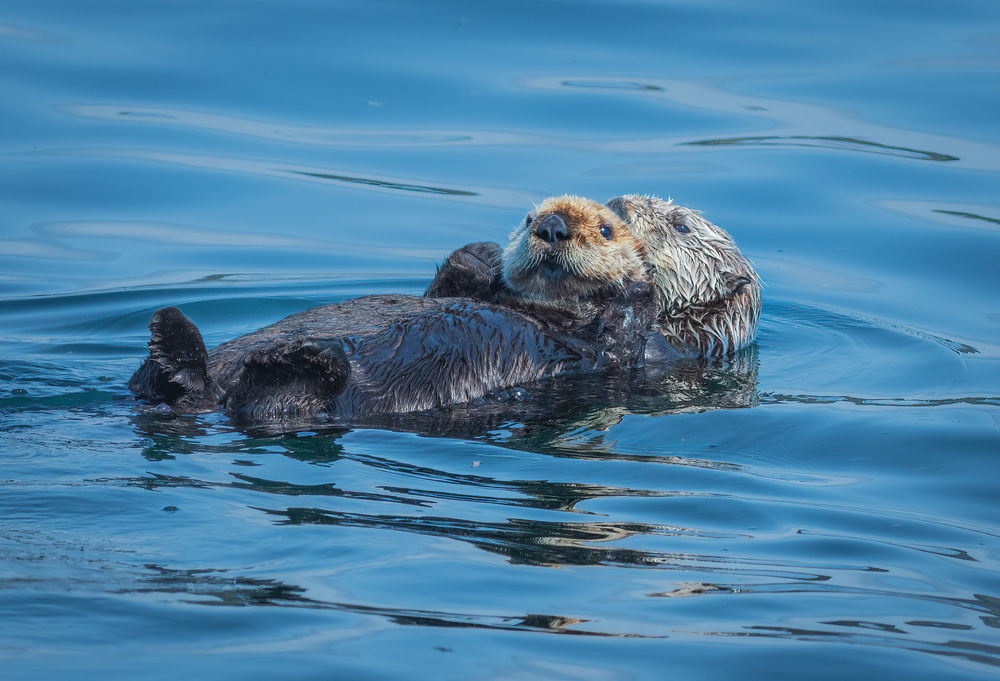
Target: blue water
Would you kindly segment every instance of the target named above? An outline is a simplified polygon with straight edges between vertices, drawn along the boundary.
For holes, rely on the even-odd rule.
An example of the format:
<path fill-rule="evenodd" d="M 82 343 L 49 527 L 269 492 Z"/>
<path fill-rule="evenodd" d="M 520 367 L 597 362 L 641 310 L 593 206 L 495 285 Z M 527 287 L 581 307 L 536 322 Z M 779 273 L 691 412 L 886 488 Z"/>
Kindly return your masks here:
<path fill-rule="evenodd" d="M 0 23 L 0 677 L 9 678 L 280 679 L 993 679 L 1000 666 L 1000 8 L 994 0 L 938 2 L 288 2 L 35 2 L 4 3 Z M 653 193 L 697 209 L 732 233 L 767 283 L 758 343 L 737 361 L 669 370 L 641 395 L 591 397 L 585 384 L 535 388 L 555 405 L 547 417 L 513 412 L 453 430 L 437 421 L 278 436 L 239 431 L 220 415 L 173 418 L 132 402 L 123 385 L 144 355 L 150 313 L 177 304 L 199 325 L 210 345 L 318 304 L 379 292 L 422 293 L 443 255 L 472 240 L 502 240 L 534 202 L 561 192 L 606 200 L 623 193 Z"/>

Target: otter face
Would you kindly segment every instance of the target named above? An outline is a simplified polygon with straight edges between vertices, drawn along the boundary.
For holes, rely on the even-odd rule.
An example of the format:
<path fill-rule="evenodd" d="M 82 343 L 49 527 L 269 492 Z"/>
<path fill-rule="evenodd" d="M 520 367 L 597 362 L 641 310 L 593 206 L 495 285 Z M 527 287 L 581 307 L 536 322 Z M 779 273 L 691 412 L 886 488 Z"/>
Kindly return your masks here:
<path fill-rule="evenodd" d="M 629 230 L 643 245 L 650 263 L 655 267 L 654 283 L 659 300 L 659 326 L 666 340 L 679 351 L 701 355 L 721 355 L 744 346 L 753 340 L 759 316 L 761 284 L 750 260 L 744 256 L 728 233 L 705 219 L 697 212 L 654 197 L 638 196 L 621 196 L 608 202 L 608 207 L 625 222 Z"/>
<path fill-rule="evenodd" d="M 524 221 L 512 234 L 503 255 L 502 271 L 504 283 L 517 294 L 541 302 L 559 302 L 576 301 L 602 291 L 622 289 L 631 280 L 649 280 L 642 246 L 616 214 L 601 204 L 580 197 L 565 196 L 547 199 L 526 217 Z"/>

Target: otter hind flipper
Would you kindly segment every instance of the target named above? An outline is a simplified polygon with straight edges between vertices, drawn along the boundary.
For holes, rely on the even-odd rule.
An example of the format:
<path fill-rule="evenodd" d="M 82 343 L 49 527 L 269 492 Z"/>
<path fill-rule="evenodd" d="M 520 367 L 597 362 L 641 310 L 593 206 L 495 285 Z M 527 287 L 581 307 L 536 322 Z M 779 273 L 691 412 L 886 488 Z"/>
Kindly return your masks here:
<path fill-rule="evenodd" d="M 439 268 L 434 279 L 425 293 L 425 297 L 467 297 L 479 300 L 490 301 L 502 286 L 500 275 L 503 250 L 498 243 L 491 242 L 476 242 L 465 246 L 451 253 Z"/>
<path fill-rule="evenodd" d="M 127 388 L 138 396 L 154 402 L 169 404 L 175 411 L 190 412 L 212 411 L 217 407 L 219 391 L 208 370 L 208 354 L 202 337 L 196 326 L 175 307 L 167 307 L 155 312 L 149 324 L 151 336 L 148 346 L 150 355 L 129 380 Z"/>
<path fill-rule="evenodd" d="M 252 352 L 243 359 L 243 366 L 236 382 L 226 395 L 225 410 L 233 417 L 255 421 L 315 415 L 323 412 L 333 399 L 344 390 L 351 372 L 349 361 L 340 342 L 333 340 L 308 339 L 280 342 Z"/>

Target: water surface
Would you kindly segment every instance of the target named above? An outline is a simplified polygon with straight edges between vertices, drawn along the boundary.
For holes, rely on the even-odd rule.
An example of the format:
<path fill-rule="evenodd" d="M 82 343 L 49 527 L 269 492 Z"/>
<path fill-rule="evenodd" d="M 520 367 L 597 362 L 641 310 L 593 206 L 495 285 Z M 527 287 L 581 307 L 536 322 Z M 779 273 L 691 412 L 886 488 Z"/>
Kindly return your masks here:
<path fill-rule="evenodd" d="M 5 8 L 0 24 L 0 501 L 0 664 L 16 680 L 99 673 L 108 678 L 210 678 L 658 679 L 670 674 L 703 678 L 994 678 L 1000 665 L 1000 488 L 1000 199 L 1000 10 L 994 2 L 708 2 L 356 3 L 262 2 L 38 2 Z M 670 196 L 732 232 L 768 284 L 758 343 L 731 361 L 664 368 L 633 392 L 581 380 L 528 388 L 529 402 L 482 405 L 367 428 L 314 430 L 282 435 L 241 431 L 220 415 L 177 418 L 132 402 L 123 386 L 144 355 L 150 313 L 177 304 L 200 326 L 210 346 L 308 307 L 371 293 L 422 293 L 442 256 L 471 240 L 502 240 L 533 203 L 560 192 L 606 199 L 628 192 Z"/>

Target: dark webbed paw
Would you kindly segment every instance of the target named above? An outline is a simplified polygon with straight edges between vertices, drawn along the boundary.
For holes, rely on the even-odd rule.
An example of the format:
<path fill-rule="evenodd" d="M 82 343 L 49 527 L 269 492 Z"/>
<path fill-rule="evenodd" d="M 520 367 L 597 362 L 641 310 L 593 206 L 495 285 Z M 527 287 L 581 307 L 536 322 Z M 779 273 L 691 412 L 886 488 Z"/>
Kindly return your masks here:
<path fill-rule="evenodd" d="M 655 286 L 651 282 L 641 281 L 632 281 L 610 301 L 593 323 L 594 341 L 603 348 L 603 353 L 610 365 L 622 368 L 634 368 L 642 366 L 647 342 L 656 314 L 657 306 Z"/>
<path fill-rule="evenodd" d="M 501 288 L 500 267 L 503 249 L 497 244 L 492 242 L 477 242 L 465 246 L 451 253 L 439 268 L 435 277 L 425 293 L 425 297 L 466 297 L 489 302 Z"/>
<path fill-rule="evenodd" d="M 323 411 L 333 398 L 344 390 L 350 375 L 350 364 L 339 341 L 308 339 L 281 343 L 253 351 L 245 357 L 242 370 L 236 383 L 226 396 L 225 410 L 232 415 L 255 420 L 261 420 L 315 414 Z"/>
<path fill-rule="evenodd" d="M 140 397 L 169 405 L 176 411 L 194 412 L 211 411 L 217 406 L 219 390 L 207 369 L 208 355 L 201 335 L 196 326 L 175 307 L 168 307 L 155 312 L 150 323 L 149 357 L 128 381 L 128 389 Z"/>

